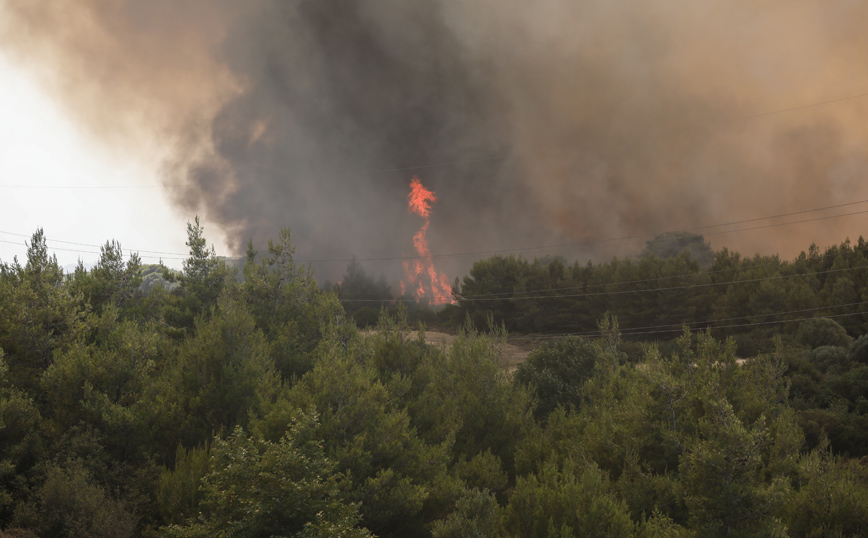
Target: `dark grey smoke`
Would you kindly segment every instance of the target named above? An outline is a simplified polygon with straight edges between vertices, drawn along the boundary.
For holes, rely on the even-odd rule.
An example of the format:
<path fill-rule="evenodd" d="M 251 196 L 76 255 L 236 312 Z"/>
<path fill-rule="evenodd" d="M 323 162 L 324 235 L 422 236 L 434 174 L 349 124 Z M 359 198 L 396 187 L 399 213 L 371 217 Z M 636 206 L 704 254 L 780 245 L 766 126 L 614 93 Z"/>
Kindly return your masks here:
<path fill-rule="evenodd" d="M 868 99 L 856 99 L 746 120 L 730 119 L 868 92 L 868 35 L 857 21 L 868 21 L 868 3 L 776 0 L 760 4 L 743 0 L 623 2 L 602 1 L 315 0 L 230 2 L 151 0 L 79 1 L 72 8 L 52 1 L 6 0 L 2 44 L 41 69 L 80 120 L 105 139 L 129 141 L 144 132 L 170 142 L 175 150 L 164 166 L 167 184 L 192 184 L 171 190 L 174 201 L 192 215 L 196 211 L 222 226 L 238 255 L 250 237 L 261 246 L 283 226 L 291 226 L 301 260 L 388 258 L 412 253 L 411 237 L 422 221 L 405 210 L 409 180 L 415 174 L 438 195 L 428 235 L 434 254 L 486 251 L 648 234 L 867 199 Z M 853 217 L 737 234 L 708 236 L 713 245 L 791 256 L 813 240 L 823 245 L 863 232 Z M 598 259 L 640 251 L 644 241 L 571 249 L 555 253 Z M 451 277 L 465 273 L 473 256 L 437 258 L 437 266 Z M 346 263 L 315 261 L 321 277 L 338 279 Z M 369 270 L 399 278 L 399 262 L 363 262 Z"/>
<path fill-rule="evenodd" d="M 225 104 L 214 119 L 212 135 L 220 166 L 214 167 L 214 158 L 192 163 L 182 158 L 173 171 L 182 177 L 195 179 L 197 186 L 177 193 L 178 202 L 193 209 L 200 203 L 213 215 L 217 215 L 242 247 L 248 236 L 260 241 L 273 237 L 277 226 L 291 225 L 301 259 L 346 259 L 351 253 L 365 259 L 412 254 L 412 237 L 422 220 L 408 213 L 406 200 L 410 178 L 415 174 L 439 195 L 431 237 L 438 251 L 478 249 L 492 243 L 492 235 L 467 242 L 470 237 L 485 231 L 495 211 L 516 214 L 524 212 L 522 187 L 503 188 L 504 160 L 478 161 L 508 155 L 508 140 L 503 137 L 504 126 L 493 96 L 498 92 L 486 62 L 469 59 L 444 19 L 436 2 L 408 10 L 398 2 L 346 2 L 265 3 L 234 26 L 218 54 L 232 72 L 248 83 L 245 90 Z M 527 235 L 521 219 L 498 219 L 498 236 Z M 317 262 L 321 273 L 340 274 L 345 264 Z M 411 170 L 393 169 L 469 160 L 476 163 Z M 381 271 L 400 267 L 399 263 L 365 262 Z M 218 187 L 228 180 L 235 186 L 229 193 Z"/>

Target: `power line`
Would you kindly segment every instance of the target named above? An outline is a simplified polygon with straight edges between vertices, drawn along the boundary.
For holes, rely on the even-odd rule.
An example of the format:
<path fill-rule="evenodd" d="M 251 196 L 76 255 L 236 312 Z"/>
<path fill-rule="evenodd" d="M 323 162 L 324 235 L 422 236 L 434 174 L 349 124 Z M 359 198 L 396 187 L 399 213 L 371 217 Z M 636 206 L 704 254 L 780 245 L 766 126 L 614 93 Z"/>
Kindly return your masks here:
<path fill-rule="evenodd" d="M 56 243 L 60 243 L 81 246 L 100 248 L 100 249 L 106 245 L 99 245 L 84 243 L 60 240 L 46 238 L 46 241 L 50 241 Z M 146 250 L 126 249 L 139 253 L 143 252 L 153 254 L 161 254 L 169 256 L 182 256 L 186 258 L 190 256 L 178 253 Z M 31 235 L 21 234 L 12 232 L 0 231 L 0 234 L 12 235 L 15 236 L 29 238 L 33 236 Z"/>
<path fill-rule="evenodd" d="M 608 243 L 618 244 L 629 243 L 642 239 L 662 235 L 669 232 L 651 233 L 589 241 L 542 246 L 507 249 L 441 254 L 432 254 L 430 258 L 449 258 L 470 256 L 491 255 L 507 253 L 593 246 Z M 680 229 L 675 232 L 691 232 L 695 231 L 773 219 L 867 203 L 868 199 L 853 202 L 775 215 Z M 755 230 L 850 216 L 868 213 L 868 210 L 854 212 L 759 226 L 706 233 L 702 235 L 716 235 Z M 368 258 L 317 259 L 299 260 L 305 263 L 339 262 L 362 261 L 383 261 L 420 259 L 420 256 L 394 256 L 390 257 Z M 671 237 L 647 241 L 653 243 L 670 241 Z"/>
<path fill-rule="evenodd" d="M 444 254 L 432 254 L 430 258 L 448 258 L 487 255 L 535 250 L 545 250 L 569 247 L 573 248 L 608 243 L 616 245 L 627 244 L 643 238 L 659 236 L 669 232 L 660 232 L 640 235 L 583 242 L 539 247 L 527 247 L 490 251 L 484 251 Z M 790 225 L 858 215 L 868 213 L 868 209 L 842 214 L 825 216 L 780 223 L 776 223 L 759 226 L 705 233 L 704 236 L 717 235 L 786 226 Z M 738 221 L 682 229 L 675 232 L 687 232 L 771 219 L 866 203 L 868 199 L 860 201 L 766 217 L 760 217 Z M 413 260 L 422 259 L 422 256 L 394 256 L 390 257 L 370 258 L 320 259 L 306 259 L 295 260 L 301 263 L 314 263 L 335 262 L 348 263 L 352 261 L 380 261 Z M 644 241 L 648 243 L 669 242 L 672 238 L 663 238 Z M 238 257 L 222 257 L 226 259 L 237 260 L 244 259 L 245 255 Z"/>
<path fill-rule="evenodd" d="M 90 254 L 100 255 L 102 252 L 89 251 L 52 246 L 50 249 L 53 250 Z M 155 259 L 186 259 L 190 256 L 180 258 L 164 256 L 146 255 L 139 255 L 140 258 Z M 21 243 L 5 240 L 0 240 L 3 243 L 21 246 Z M 137 252 L 127 248 L 131 254 Z M 0 232 L 1 234 L 6 232 Z"/>
<path fill-rule="evenodd" d="M 734 230 L 730 230 L 714 232 L 710 232 L 703 235 L 715 235 L 724 234 L 742 231 L 749 231 L 784 226 L 794 224 L 819 221 L 868 213 L 868 209 L 867 210 L 859 211 L 835 215 L 826 216 L 781 223 L 771 224 L 747 228 L 742 228 Z"/>
<path fill-rule="evenodd" d="M 147 185 L 108 185 L 100 186 L 96 185 L 86 186 L 64 185 L 0 185 L 0 188 L 19 189 L 80 189 L 84 190 L 103 189 L 144 189 L 153 188 L 176 187 L 184 187 L 195 186 L 191 184 L 168 184 L 164 185 L 156 184 L 149 184 Z"/>
<path fill-rule="evenodd" d="M 443 258 L 500 254 L 504 253 L 599 245 L 607 243 L 618 244 L 661 235 L 668 232 L 660 232 L 582 242 L 534 247 L 444 254 L 433 254 L 431 258 Z M 787 217 L 868 203 L 868 199 L 767 216 L 680 229 L 675 232 L 689 232 Z M 846 213 L 752 227 L 706 233 L 703 235 L 712 235 L 741 232 L 844 217 L 868 213 L 868 210 Z M 420 256 L 394 256 L 390 257 L 368 258 L 319 259 L 295 260 L 301 263 L 343 262 L 358 261 L 384 261 L 420 259 Z M 162 256 L 141 256 L 146 258 L 186 259 L 188 254 L 158 251 L 129 249 L 138 253 L 158 254 Z M 59 240 L 45 238 L 48 242 L 100 248 L 104 245 L 100 245 Z M 0 230 L 0 234 L 27 238 L 29 235 Z M 96 254 L 100 253 L 53 247 L 58 250 Z M 670 241 L 671 237 L 646 241 L 652 243 Z M 232 260 L 244 259 L 244 255 L 240 257 L 222 257 L 223 259 Z M 3 242 L 14 244 L 8 241 Z"/>
<path fill-rule="evenodd" d="M 773 325 L 796 322 L 811 320 L 816 318 L 810 317 L 801 317 L 792 319 L 735 324 L 707 327 L 711 329 L 738 328 L 757 326 Z M 540 340 L 560 338 L 572 336 L 583 338 L 588 338 L 587 333 L 559 333 L 557 334 L 552 334 L 533 336 L 521 336 L 511 337 L 507 336 L 507 340 Z M 656 334 L 669 334 L 677 332 L 681 332 L 685 329 L 683 327 L 679 329 L 659 330 L 639 332 L 622 332 L 621 334 L 630 336 Z M 859 312 L 827 315 L 822 317 L 829 318 L 837 318 L 861 315 L 868 313 L 864 311 Z M 705 329 L 699 328 L 697 332 Z M 694 330 L 687 328 L 692 332 Z"/>
<path fill-rule="evenodd" d="M 695 277 L 705 275 L 712 275 L 735 271 L 748 270 L 771 267 L 782 267 L 781 262 L 771 262 L 761 264 L 754 264 L 743 267 L 739 265 L 723 269 L 679 274 L 652 278 L 622 281 L 607 283 L 589 284 L 582 286 L 577 286 L 546 288 L 531 290 L 523 290 L 504 292 L 469 295 L 462 295 L 462 298 L 469 299 L 492 297 L 499 297 L 507 300 L 518 293 L 538 293 L 554 291 L 562 291 L 584 289 L 643 283 L 656 282 L 681 278 Z M 859 248 L 857 247 L 852 249 L 853 252 L 864 252 L 868 251 L 868 247 Z M 745 263 L 751 263 L 750 258 L 741 261 Z M 791 262 L 786 261 L 782 263 L 793 265 Z"/>
<path fill-rule="evenodd" d="M 727 318 L 709 319 L 711 320 L 675 323 L 619 329 L 622 335 L 627 335 L 638 334 L 634 331 L 642 331 L 653 329 L 676 328 L 676 330 L 681 330 L 686 326 L 700 326 L 697 328 L 706 328 L 716 329 L 721 327 L 710 324 L 760 317 L 779 316 L 812 312 L 849 307 L 868 305 L 868 301 L 861 301 L 859 302 L 824 306 L 754 315 L 739 316 Z M 599 333 L 599 331 L 582 331 L 569 334 L 577 336 L 594 335 Z"/>
<path fill-rule="evenodd" d="M 624 237 L 556 245 L 458 253 L 434 254 L 431 258 L 444 258 L 499 254 L 513 252 L 524 252 L 597 245 L 607 243 L 628 242 L 661 234 L 644 234 Z M 0 184 L 0 188 L 21 189 L 127 189 L 181 187 L 192 187 L 197 185 L 187 184 L 110 185 L 96 186 L 66 185 L 4 185 Z M 865 97 L 868 92 L 855 95 L 724 120 L 713 122 L 706 125 L 717 125 L 736 122 Z M 862 200 L 843 204 L 770 216 L 683 229 L 678 231 L 694 231 L 783 217 L 864 203 L 868 200 Z M 484 158 L 447 162 L 416 166 L 373 170 L 368 173 L 418 170 L 507 159 L 506 156 Z M 786 223 L 772 224 L 756 227 L 706 233 L 705 235 L 714 235 L 753 230 L 862 214 L 867 211 L 862 211 L 839 215 L 828 216 Z M 146 258 L 186 259 L 186 254 L 155 251 L 139 250 L 139 253 L 159 254 L 160 256 L 140 256 Z M 382 261 L 419 259 L 419 256 L 397 256 L 377 258 L 357 258 L 356 261 Z M 303 263 L 348 262 L 353 259 L 311 259 L 313 260 L 298 260 Z M 103 245 L 79 243 L 51 239 L 52 242 L 99 248 Z M 94 254 L 100 253 L 57 247 L 52 247 L 56 250 Z M 22 234 L 0 231 L 4 234 L 27 237 Z M 224 257 L 224 259 L 243 259 L 243 257 Z M 15 244 L 8 241 L 1 242 Z"/>
<path fill-rule="evenodd" d="M 494 254 L 506 252 L 549 249 L 570 247 L 589 246 L 604 243 L 629 243 L 647 237 L 656 237 L 668 232 L 662 232 L 618 238 L 540 247 L 528 247 L 520 249 L 458 254 L 453 256 L 460 256 L 472 254 Z M 730 230 L 705 233 L 703 236 L 723 234 L 785 226 L 795 224 L 825 220 L 868 213 L 868 210 L 854 212 L 780 223 Z M 683 229 L 678 231 L 685 232 L 737 224 L 742 221 L 718 224 Z M 646 242 L 653 243 L 671 241 L 671 237 L 651 240 Z M 750 219 L 746 222 L 778 218 L 776 216 L 762 218 Z M 450 257 L 450 255 L 435 255 L 432 257 Z M 807 212 L 822 210 L 820 209 L 804 211 Z M 856 203 L 864 203 L 864 201 Z"/>
<path fill-rule="evenodd" d="M 803 317 L 793 319 L 746 323 L 725 325 L 713 327 L 711 329 L 737 328 L 772 325 L 776 325 L 786 323 L 805 321 L 813 319 L 813 317 Z M 667 330 L 643 332 L 635 332 L 629 334 L 631 335 L 660 334 L 676 332 L 680 332 L 680 330 L 673 329 L 666 331 Z M 854 313 L 836 314 L 825 316 L 827 318 L 837 318 L 854 316 L 858 315 L 862 315 L 866 312 L 856 312 Z"/>
<path fill-rule="evenodd" d="M 796 106 L 778 110 L 739 117 L 717 121 L 702 125 L 697 125 L 696 128 L 704 126 L 712 126 L 738 122 L 798 110 L 820 106 L 844 101 L 856 99 L 868 96 L 868 93 L 854 95 L 815 103 Z"/>
<path fill-rule="evenodd" d="M 469 302 L 481 302 L 509 300 L 530 300 L 603 296 L 614 295 L 624 295 L 636 293 L 646 293 L 668 291 L 676 291 L 690 289 L 720 286 L 728 286 L 734 284 L 743 284 L 767 281 L 779 279 L 781 280 L 800 277 L 804 277 L 864 269 L 868 269 L 868 265 L 862 266 L 805 273 L 800 273 L 789 275 L 778 275 L 767 277 L 720 282 L 716 282 L 659 288 L 647 288 L 635 290 L 621 290 L 574 294 L 530 296 L 524 297 L 468 299 Z"/>
<path fill-rule="evenodd" d="M 808 277 L 823 274 L 829 274 L 864 269 L 868 269 L 868 265 L 861 266 L 804 273 L 798 273 L 790 275 L 777 275 L 759 278 L 718 282 L 714 282 L 657 288 L 647 288 L 632 290 L 622 290 L 572 294 L 550 295 L 524 296 L 500 297 L 467 298 L 459 296 L 458 301 L 465 300 L 471 303 L 497 301 L 517 301 L 551 299 L 559 299 L 621 295 L 627 295 L 637 293 L 648 293 L 668 291 L 677 291 L 689 289 L 752 283 L 781 279 L 779 280 L 801 277 Z M 402 300 L 400 299 L 341 299 L 344 302 L 369 302 L 388 303 Z M 618 285 L 623 283 L 614 283 L 609 285 Z M 697 272 L 697 277 L 703 274 Z"/>

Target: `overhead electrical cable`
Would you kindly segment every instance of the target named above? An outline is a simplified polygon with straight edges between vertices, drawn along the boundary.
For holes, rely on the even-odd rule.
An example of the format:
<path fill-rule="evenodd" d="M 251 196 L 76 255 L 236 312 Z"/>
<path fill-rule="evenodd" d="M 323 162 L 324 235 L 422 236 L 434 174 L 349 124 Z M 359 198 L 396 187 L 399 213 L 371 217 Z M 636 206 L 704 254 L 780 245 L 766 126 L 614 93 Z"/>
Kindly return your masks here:
<path fill-rule="evenodd" d="M 713 126 L 739 122 L 767 116 L 775 115 L 787 112 L 805 109 L 845 101 L 868 97 L 868 93 L 862 93 L 860 94 L 838 98 L 825 101 L 802 105 L 761 113 L 728 119 L 721 120 L 701 125 L 697 125 L 693 128 L 698 128 L 706 126 Z"/>
<path fill-rule="evenodd" d="M 712 319 L 700 321 L 686 321 L 679 323 L 675 323 L 625 328 L 619 328 L 620 334 L 625 335 L 635 334 L 635 331 L 643 331 L 654 329 L 674 328 L 679 331 L 685 327 L 697 326 L 693 328 L 705 329 L 706 328 L 715 329 L 721 327 L 713 324 L 717 323 L 741 320 L 748 320 L 752 318 L 798 314 L 828 310 L 849 307 L 868 305 L 868 301 L 860 301 L 851 303 L 832 305 L 785 311 L 761 314 Z M 567 334 L 578 336 L 588 336 L 599 335 L 599 331 L 579 331 Z"/>
<path fill-rule="evenodd" d="M 84 246 L 98 248 L 103 248 L 106 244 L 99 245 L 84 243 L 45 238 L 46 241 L 80 246 Z M 141 253 L 143 252 L 151 254 L 161 254 L 169 256 L 184 256 L 185 258 L 189 257 L 189 254 L 185 255 L 179 253 L 145 250 L 127 249 L 123 249 Z M 33 235 L 28 235 L 3 231 L 0 231 L 0 234 L 12 235 L 15 236 L 29 238 Z"/>
<path fill-rule="evenodd" d="M 698 328 L 694 329 L 686 328 L 691 332 L 698 332 L 710 329 L 742 328 L 747 327 L 773 325 L 805 321 L 815 319 L 814 317 L 800 317 L 802 318 L 733 324 Z M 591 338 L 591 336 L 585 333 L 558 333 L 532 336 L 528 335 L 511 337 L 507 335 L 507 341 L 512 340 L 541 340 L 554 339 L 575 336 L 581 338 Z M 684 327 L 677 329 L 671 329 L 655 330 L 636 332 L 621 332 L 621 334 L 630 336 L 656 334 L 669 334 L 678 332 L 682 332 L 685 328 Z M 828 318 L 837 318 L 864 315 L 868 312 L 862 311 L 858 312 L 826 315 L 821 317 Z"/>
<path fill-rule="evenodd" d="M 470 256 L 488 255 L 539 250 L 546 250 L 592 246 L 608 243 L 628 243 L 649 237 L 656 237 L 669 232 L 652 233 L 589 241 L 531 247 L 443 254 L 432 254 L 431 258 L 446 258 Z M 821 211 L 859 204 L 868 203 L 868 199 L 840 204 L 769 216 L 681 229 L 674 232 L 688 232 L 760 221 Z M 769 228 L 857 215 L 868 213 L 868 209 L 854 212 L 772 224 L 707 233 L 703 235 L 714 235 Z M 315 259 L 297 260 L 306 263 L 369 261 L 411 260 L 420 258 L 416 256 L 393 256 L 391 257 L 369 258 Z M 673 238 L 653 239 L 646 243 L 667 242 Z"/>
<path fill-rule="evenodd" d="M 444 254 L 432 254 L 431 258 L 443 258 L 488 255 L 517 252 L 598 245 L 608 243 L 628 243 L 640 239 L 659 236 L 668 232 L 658 232 L 645 234 L 581 242 L 532 247 Z M 774 219 L 868 203 L 868 199 L 773 215 L 680 229 L 674 232 L 689 232 Z M 774 223 L 753 227 L 711 232 L 703 235 L 713 235 L 755 230 L 851 216 L 868 213 L 868 210 L 852 212 L 779 223 Z M 371 261 L 411 260 L 421 258 L 418 256 L 394 256 L 390 257 L 370 258 L 314 259 L 298 259 L 297 262 L 308 263 Z M 130 251 L 164 255 L 168 259 L 186 259 L 190 254 L 144 250 L 126 249 Z M 61 243 L 102 249 L 103 245 L 66 241 L 46 238 L 46 242 Z M 22 237 L 32 237 L 29 235 L 0 230 L 0 234 Z M 650 243 L 671 241 L 671 238 L 649 240 L 644 242 Z M 233 257 L 222 256 L 228 260 L 239 260 L 247 256 Z M 57 250 L 76 251 L 72 249 L 57 248 Z M 158 256 L 146 256 L 153 259 Z M 170 258 L 175 255 L 180 258 Z"/>
<path fill-rule="evenodd" d="M 681 278 L 697 277 L 704 275 L 712 275 L 736 271 L 751 270 L 772 267 L 781 267 L 781 262 L 768 262 L 770 263 L 752 264 L 744 267 L 737 265 L 723 269 L 702 271 L 689 273 L 683 273 L 672 275 L 651 278 L 630 280 L 607 283 L 588 284 L 583 286 L 576 286 L 545 288 L 530 290 L 515 290 L 506 292 L 466 295 L 462 295 L 462 298 L 471 299 L 492 297 L 509 298 L 519 293 L 537 293 L 595 288 L 615 286 L 629 284 L 656 282 Z M 868 252 L 868 246 L 861 248 L 856 247 L 851 250 L 854 252 Z M 789 267 L 793 267 L 793 262 L 784 262 L 789 264 Z M 751 262 L 750 258 L 744 261 Z"/>
<path fill-rule="evenodd" d="M 641 289 L 608 291 L 585 293 L 550 295 L 522 296 L 502 297 L 473 298 L 465 299 L 469 302 L 510 301 L 517 301 L 551 299 L 560 299 L 605 296 L 672 291 L 752 283 L 774 280 L 781 280 L 800 277 L 808 277 L 823 274 L 827 274 L 864 269 L 868 269 L 868 265 L 861 266 L 804 273 L 798 273 L 790 275 L 775 275 L 766 277 L 720 282 L 714 282 L 657 288 L 645 288 Z M 401 299 L 342 299 L 343 302 L 369 302 L 388 303 L 398 301 Z M 459 301 L 464 297 L 458 296 Z"/>
<path fill-rule="evenodd" d="M 84 190 L 103 189 L 136 189 L 151 188 L 180 187 L 193 186 L 195 185 L 172 184 L 162 185 L 158 184 L 136 185 L 103 185 L 105 186 L 93 185 L 86 186 L 66 185 L 7 185 L 0 184 L 0 188 L 19 189 L 80 189 Z"/>
<path fill-rule="evenodd" d="M 55 250 L 88 254 L 100 255 L 101 252 L 90 251 L 52 246 L 48 248 L 51 250 Z M 155 259 L 175 259 L 177 260 L 186 259 L 190 256 L 182 257 L 159 256 L 155 255 L 139 255 L 140 258 Z M 21 246 L 19 242 L 4 240 L 0 240 L 3 243 Z M 138 254 L 136 251 L 129 249 L 124 249 L 132 253 Z"/>

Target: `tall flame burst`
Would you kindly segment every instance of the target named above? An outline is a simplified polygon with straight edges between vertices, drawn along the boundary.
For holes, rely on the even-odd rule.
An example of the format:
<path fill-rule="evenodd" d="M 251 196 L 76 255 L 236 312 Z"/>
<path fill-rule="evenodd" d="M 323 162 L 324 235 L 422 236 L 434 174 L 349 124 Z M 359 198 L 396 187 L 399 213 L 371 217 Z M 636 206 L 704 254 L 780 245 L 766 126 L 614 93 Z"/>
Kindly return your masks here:
<path fill-rule="evenodd" d="M 417 302 L 426 297 L 432 304 L 437 305 L 454 302 L 451 296 L 451 289 L 445 272 L 438 274 L 434 267 L 431 253 L 429 249 L 426 234 L 430 224 L 431 204 L 438 200 L 434 192 L 426 189 L 421 183 L 417 176 L 411 179 L 408 210 L 426 220 L 413 239 L 418 258 L 403 261 L 407 282 L 401 280 L 400 284 L 402 295 L 406 295 L 409 288 L 416 297 Z"/>

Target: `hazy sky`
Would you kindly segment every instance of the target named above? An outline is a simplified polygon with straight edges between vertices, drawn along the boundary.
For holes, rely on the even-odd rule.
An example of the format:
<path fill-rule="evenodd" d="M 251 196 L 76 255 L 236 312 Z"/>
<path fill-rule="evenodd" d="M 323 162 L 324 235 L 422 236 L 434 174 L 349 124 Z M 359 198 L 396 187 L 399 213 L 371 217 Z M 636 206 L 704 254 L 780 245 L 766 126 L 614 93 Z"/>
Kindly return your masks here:
<path fill-rule="evenodd" d="M 337 279 L 352 254 L 396 284 L 401 272 L 400 256 L 413 254 L 412 237 L 422 222 L 405 208 L 412 175 L 438 194 L 427 235 L 438 267 L 452 277 L 465 274 L 474 260 L 495 251 L 601 260 L 640 252 L 642 239 L 625 244 L 600 240 L 686 229 L 868 200 L 868 97 L 854 97 L 868 93 L 868 1 L 628 0 L 543 0 L 319 1 L 225 0 L 0 0 L 0 185 L 111 187 L 115 189 L 3 189 L 0 231 L 26 234 L 43 225 L 49 238 L 94 245 L 115 237 L 125 248 L 184 253 L 184 222 L 199 213 L 220 254 L 241 255 L 249 238 L 261 246 L 282 227 L 291 227 L 300 259 L 313 261 L 320 277 Z M 825 246 L 866 233 L 866 214 L 724 234 L 705 228 L 713 246 L 792 257 L 812 242 Z M 799 220 L 867 210 L 868 203 L 790 217 Z M 21 252 L 21 247 L 0 242 L 0 259 Z M 532 250 L 527 247 L 584 243 L 581 247 Z M 64 262 L 91 255 L 57 250 Z M 781 219 L 737 226 L 743 228 L 779 223 Z M 54 247 L 96 249 L 51 242 Z"/>
<path fill-rule="evenodd" d="M 111 238 L 120 241 L 123 248 L 139 251 L 144 263 L 155 263 L 162 259 L 167 266 L 181 267 L 179 256 L 186 253 L 186 216 L 173 206 L 160 186 L 159 171 L 159 155 L 138 155 L 113 151 L 91 137 L 70 119 L 68 112 L 38 85 L 32 75 L 0 54 L 0 235 L 0 261 L 11 262 L 16 255 L 23 262 L 26 251 L 25 242 L 38 227 L 42 227 L 61 265 L 74 265 L 79 258 L 88 264 L 98 260 L 99 246 Z M 226 251 L 216 227 L 210 226 L 207 231 L 222 253 Z"/>

